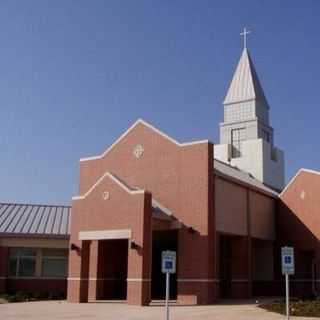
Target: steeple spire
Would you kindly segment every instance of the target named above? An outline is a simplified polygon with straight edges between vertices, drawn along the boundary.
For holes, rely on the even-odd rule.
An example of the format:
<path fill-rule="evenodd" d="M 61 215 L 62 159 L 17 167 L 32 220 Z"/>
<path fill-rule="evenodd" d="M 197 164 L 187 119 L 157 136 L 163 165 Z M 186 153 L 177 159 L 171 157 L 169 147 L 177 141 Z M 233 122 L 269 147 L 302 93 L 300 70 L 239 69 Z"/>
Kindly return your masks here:
<path fill-rule="evenodd" d="M 269 108 L 269 106 L 264 93 L 257 74 L 250 56 L 248 49 L 244 48 L 240 59 L 228 90 L 224 101 L 224 105 L 249 101 L 255 100 Z"/>
<path fill-rule="evenodd" d="M 242 34 L 244 37 L 244 47 L 239 61 L 226 95 L 224 102 L 224 118 L 222 123 L 220 123 L 220 144 L 214 146 L 214 154 L 216 158 L 251 174 L 252 176 L 266 184 L 278 190 L 282 190 L 284 183 L 284 156 L 282 151 L 275 147 L 273 138 L 274 132 L 269 123 L 269 106 L 265 96 L 257 74 L 247 48 L 247 41 L 246 37 L 249 31 L 245 28 Z"/>

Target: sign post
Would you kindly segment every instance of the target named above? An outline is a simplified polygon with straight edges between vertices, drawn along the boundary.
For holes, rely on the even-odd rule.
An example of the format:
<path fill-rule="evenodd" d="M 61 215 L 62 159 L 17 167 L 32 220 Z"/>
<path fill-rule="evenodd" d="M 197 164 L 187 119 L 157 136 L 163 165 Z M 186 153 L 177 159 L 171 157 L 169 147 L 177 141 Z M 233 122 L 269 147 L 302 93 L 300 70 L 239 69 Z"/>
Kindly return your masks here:
<path fill-rule="evenodd" d="M 282 247 L 281 250 L 282 269 L 282 273 L 285 275 L 286 297 L 286 312 L 287 320 L 289 320 L 290 316 L 289 299 L 289 275 L 293 275 L 294 273 L 294 249 L 291 247 Z"/>
<path fill-rule="evenodd" d="M 169 320 L 169 309 L 170 289 L 170 274 L 174 274 L 176 271 L 176 252 L 172 251 L 163 251 L 162 254 L 162 272 L 166 274 L 166 299 L 165 303 L 166 311 L 166 320 Z"/>

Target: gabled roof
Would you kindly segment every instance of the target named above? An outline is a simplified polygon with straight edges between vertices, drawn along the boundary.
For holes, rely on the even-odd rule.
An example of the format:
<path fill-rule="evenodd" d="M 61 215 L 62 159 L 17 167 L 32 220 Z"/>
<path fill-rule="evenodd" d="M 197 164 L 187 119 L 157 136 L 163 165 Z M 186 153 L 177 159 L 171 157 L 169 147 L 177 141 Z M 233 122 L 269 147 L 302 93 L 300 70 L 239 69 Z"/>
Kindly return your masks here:
<path fill-rule="evenodd" d="M 139 119 L 125 131 L 110 147 L 101 154 L 97 156 L 93 156 L 80 159 L 80 162 L 89 161 L 94 160 L 101 159 L 105 156 L 123 139 L 136 127 L 139 125 L 143 125 L 161 136 L 167 140 L 180 147 L 186 147 L 192 145 L 204 143 L 208 143 L 210 141 L 206 140 L 193 141 L 189 142 L 181 143 L 171 137 L 155 127 L 149 123 L 142 119 Z"/>
<path fill-rule="evenodd" d="M 67 238 L 69 234 L 71 208 L 68 206 L 42 205 L 8 203 L 0 203 L 0 236 L 20 236 L 43 237 L 58 237 Z"/>
<path fill-rule="evenodd" d="M 313 169 L 300 168 L 297 173 L 293 176 L 289 182 L 282 191 L 280 195 L 280 197 L 284 195 L 285 193 L 294 182 L 300 174 L 304 172 L 315 175 L 320 177 L 320 171 L 312 170 Z"/>
<path fill-rule="evenodd" d="M 233 180 L 236 182 L 247 185 L 251 187 L 267 194 L 273 197 L 278 197 L 278 192 L 267 186 L 260 181 L 255 178 L 248 173 L 230 165 L 220 161 L 221 160 L 214 159 L 214 171 L 216 175 L 221 176 L 227 179 Z"/>
<path fill-rule="evenodd" d="M 226 96 L 224 101 L 224 105 L 236 103 L 253 100 L 257 100 L 264 105 L 269 108 L 268 103 L 265 96 L 257 74 L 247 48 L 246 47 L 243 51 L 230 85 Z"/>

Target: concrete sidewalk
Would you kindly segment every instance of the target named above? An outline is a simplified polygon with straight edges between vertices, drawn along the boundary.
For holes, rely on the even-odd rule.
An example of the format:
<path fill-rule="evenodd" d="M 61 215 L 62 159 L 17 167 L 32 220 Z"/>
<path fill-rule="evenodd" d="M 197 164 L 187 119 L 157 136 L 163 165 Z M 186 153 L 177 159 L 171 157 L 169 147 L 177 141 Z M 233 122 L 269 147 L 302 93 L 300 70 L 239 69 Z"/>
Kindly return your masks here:
<path fill-rule="evenodd" d="M 73 304 L 62 301 L 45 301 L 43 302 L 35 302 L 2 304 L 0 306 L 0 319 L 9 320 L 59 320 L 64 319 L 69 320 L 73 319 L 98 320 L 158 320 L 165 320 L 165 311 L 163 306 L 156 305 L 147 307 L 130 306 L 124 303 L 115 303 L 103 302 L 83 304 Z M 207 306 L 181 306 L 175 305 L 171 307 L 170 320 L 240 320 L 270 320 L 285 319 L 285 317 L 277 314 L 265 311 L 259 308 L 254 304 L 247 302 L 242 304 L 222 304 Z M 305 319 L 309 320 L 318 318 L 304 318 L 298 317 L 299 320 Z"/>

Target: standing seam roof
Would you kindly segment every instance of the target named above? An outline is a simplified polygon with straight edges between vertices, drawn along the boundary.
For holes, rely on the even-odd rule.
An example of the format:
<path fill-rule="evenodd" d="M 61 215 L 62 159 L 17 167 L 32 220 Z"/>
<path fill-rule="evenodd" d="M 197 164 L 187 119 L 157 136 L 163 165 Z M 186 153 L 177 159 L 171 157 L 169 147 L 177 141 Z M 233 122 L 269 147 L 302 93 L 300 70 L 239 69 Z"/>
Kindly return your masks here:
<path fill-rule="evenodd" d="M 50 236 L 69 237 L 69 230 L 71 210 L 71 206 L 38 205 L 30 204 L 22 204 L 0 203 L 0 235 L 16 236 L 20 235 L 29 236 Z"/>

